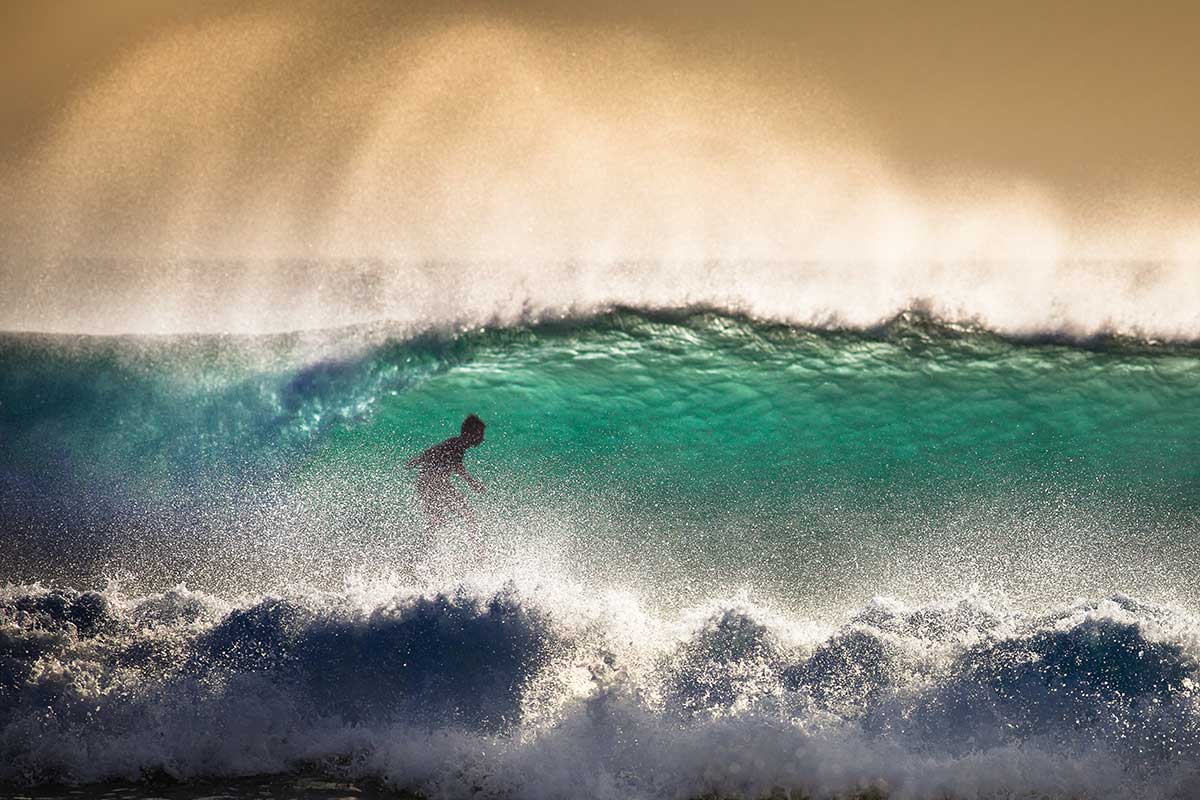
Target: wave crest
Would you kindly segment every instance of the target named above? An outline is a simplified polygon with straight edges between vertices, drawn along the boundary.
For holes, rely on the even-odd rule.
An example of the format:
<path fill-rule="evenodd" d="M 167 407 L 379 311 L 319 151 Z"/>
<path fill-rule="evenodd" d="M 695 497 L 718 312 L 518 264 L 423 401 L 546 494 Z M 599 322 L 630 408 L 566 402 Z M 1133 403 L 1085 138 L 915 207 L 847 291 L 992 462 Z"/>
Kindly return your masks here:
<path fill-rule="evenodd" d="M 756 795 L 775 786 L 819 796 L 881 788 L 901 796 L 1002 792 L 1094 796 L 1120 785 L 1134 795 L 1170 796 L 1198 774 L 1200 738 L 1194 620 L 1168 608 L 1117 599 L 1029 616 L 968 599 L 907 609 L 893 602 L 870 608 L 832 631 L 765 614 L 751 605 L 717 605 L 697 628 L 647 617 L 640 627 L 650 635 L 634 640 L 599 609 L 506 588 L 495 594 L 400 595 L 367 605 L 348 595 L 314 594 L 236 604 L 182 589 L 146 597 L 10 586 L 0 601 L 1 781 L 25 786 L 55 779 L 82 782 L 160 772 L 183 777 L 282 772 L 306 764 L 450 798 L 476 790 L 513 797 L 588 786 L 600 796 Z"/>

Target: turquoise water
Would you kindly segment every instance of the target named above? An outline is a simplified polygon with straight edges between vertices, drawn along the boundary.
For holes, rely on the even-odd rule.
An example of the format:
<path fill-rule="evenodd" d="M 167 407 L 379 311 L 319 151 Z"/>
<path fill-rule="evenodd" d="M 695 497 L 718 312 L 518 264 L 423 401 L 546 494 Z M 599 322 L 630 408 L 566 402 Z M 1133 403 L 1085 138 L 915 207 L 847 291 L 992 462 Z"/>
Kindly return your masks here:
<path fill-rule="evenodd" d="M 534 526 L 573 570 L 642 587 L 752 587 L 795 603 L 858 602 L 879 590 L 921 592 L 982 581 L 1013 593 L 1061 597 L 1115 590 L 1193 598 L 1197 584 L 1193 538 L 1200 501 L 1200 350 L 1130 341 L 1020 342 L 910 314 L 870 332 L 801 330 L 712 313 L 648 314 L 628 311 L 515 328 L 400 337 L 378 329 L 260 338 L 100 338 L 10 337 L 3 343 L 0 416 L 10 453 L 5 462 L 7 490 L 28 515 L 97 539 L 106 558 L 84 553 L 85 570 L 200 582 L 216 580 L 211 551 L 233 548 L 242 567 L 279 578 L 334 579 L 362 560 L 411 569 L 411 541 L 420 527 L 402 460 L 455 431 L 463 415 L 478 412 L 489 424 L 486 444 L 468 455 L 468 465 L 491 489 L 475 503 L 497 538 L 527 535 Z M 22 569 L 39 578 L 36 543 Z M 184 569 L 175 569 L 166 550 L 187 553 Z M 278 548 L 287 550 L 289 576 L 279 572 Z M 250 535 L 266 545 L 257 552 L 242 545 Z"/>
<path fill-rule="evenodd" d="M 1200 348 L 1135 340 L 1014 340 L 908 313 L 875 330 L 795 329 L 715 312 L 624 311 L 520 326 L 452 331 L 375 326 L 273 336 L 90 337 L 7 334 L 0 346 L 0 791 L 189 796 L 217 790 L 236 796 L 376 787 L 438 797 L 758 798 L 786 790 L 813 797 L 1190 797 L 1200 776 L 1200 574 Z M 466 461 L 489 491 L 469 498 L 481 520 L 478 537 L 459 526 L 427 532 L 403 461 L 450 434 L 471 411 L 488 422 L 486 441 Z"/>

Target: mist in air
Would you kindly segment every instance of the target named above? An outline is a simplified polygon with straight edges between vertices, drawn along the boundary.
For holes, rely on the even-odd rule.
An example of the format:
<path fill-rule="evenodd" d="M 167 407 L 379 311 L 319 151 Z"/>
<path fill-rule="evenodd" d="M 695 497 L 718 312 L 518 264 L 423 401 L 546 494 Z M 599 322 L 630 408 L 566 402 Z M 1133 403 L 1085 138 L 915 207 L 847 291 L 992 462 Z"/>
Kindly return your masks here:
<path fill-rule="evenodd" d="M 188 5 L 120 0 L 14 7 L 0 26 L 0 796 L 405 798 L 493 800 L 720 798 L 1193 798 L 1200 774 L 1200 175 L 1194 12 L 1128 4 L 773 3 L 610 6 L 536 1 L 420 9 L 383 1 L 225 0 Z"/>

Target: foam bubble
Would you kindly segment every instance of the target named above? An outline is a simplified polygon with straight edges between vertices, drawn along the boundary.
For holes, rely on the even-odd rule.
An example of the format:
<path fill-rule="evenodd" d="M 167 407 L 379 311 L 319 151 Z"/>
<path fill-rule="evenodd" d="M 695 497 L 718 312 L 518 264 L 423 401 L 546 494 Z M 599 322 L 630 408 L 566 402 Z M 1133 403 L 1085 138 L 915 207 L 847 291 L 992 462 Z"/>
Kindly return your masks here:
<path fill-rule="evenodd" d="M 584 601 L 589 591 L 504 588 L 496 593 L 401 593 L 367 605 L 356 591 L 227 601 L 179 589 L 145 597 L 12 586 L 0 593 L 0 641 L 5 657 L 0 675 L 0 780 L 26 786 L 49 780 L 81 782 L 163 773 L 182 779 L 286 772 L 303 767 L 356 778 L 370 777 L 435 798 L 482 796 L 550 797 L 581 792 L 601 798 L 683 796 L 759 797 L 780 790 L 820 797 L 877 791 L 896 797 L 1008 795 L 1059 797 L 1185 797 L 1200 756 L 1195 619 L 1176 609 L 1120 597 L 1025 613 L 969 595 L 915 608 L 884 598 L 831 631 L 760 608 L 747 599 L 719 601 L 674 619 L 655 617 L 633 607 Z"/>

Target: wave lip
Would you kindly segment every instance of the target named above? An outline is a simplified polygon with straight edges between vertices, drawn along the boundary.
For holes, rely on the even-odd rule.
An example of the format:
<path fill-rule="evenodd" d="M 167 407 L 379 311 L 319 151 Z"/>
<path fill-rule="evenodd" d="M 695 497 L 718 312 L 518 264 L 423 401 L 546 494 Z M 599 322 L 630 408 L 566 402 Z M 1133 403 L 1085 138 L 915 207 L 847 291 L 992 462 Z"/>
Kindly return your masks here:
<path fill-rule="evenodd" d="M 404 594 L 371 606 L 341 595 L 309 595 L 236 604 L 183 589 L 148 597 L 9 586 L 0 599 L 0 780 L 11 786 L 124 779 L 163 773 L 182 779 L 273 773 L 315 768 L 347 777 L 372 777 L 432 796 L 550 796 L 582 789 L 601 797 L 758 796 L 778 787 L 820 797 L 879 789 L 897 797 L 1018 795 L 1100 797 L 1120 787 L 1125 796 L 1187 796 L 1188 782 L 1200 777 L 1200 713 L 1194 620 L 1173 610 L 1120 597 L 1029 616 L 992 608 L 974 599 L 909 608 L 887 601 L 867 608 L 840 628 L 822 633 L 743 604 L 717 605 L 701 625 L 639 641 L 577 604 L 560 607 L 509 587 L 495 593 Z"/>
<path fill-rule="evenodd" d="M 986 252 L 974 258 L 876 258 L 544 260 L 531 255 L 519 259 L 435 262 L 240 260 L 213 262 L 68 262 L 46 267 L 60 291 L 22 285 L 27 275 L 43 275 L 25 265 L 11 270 L 12 300 L 0 309 L 0 330 L 107 335 L 308 335 L 315 331 L 350 327 L 366 330 L 390 327 L 408 334 L 517 327 L 542 320 L 595 317 L 617 309 L 658 310 L 703 307 L 768 322 L 815 329 L 873 329 L 909 310 L 952 323 L 964 323 L 1012 337 L 1051 337 L 1074 340 L 1109 337 L 1182 342 L 1200 342 L 1200 290 L 1194 258 L 1174 257 L 1024 259 Z M 90 283 L 71 279 L 83 271 L 99 277 Z"/>

